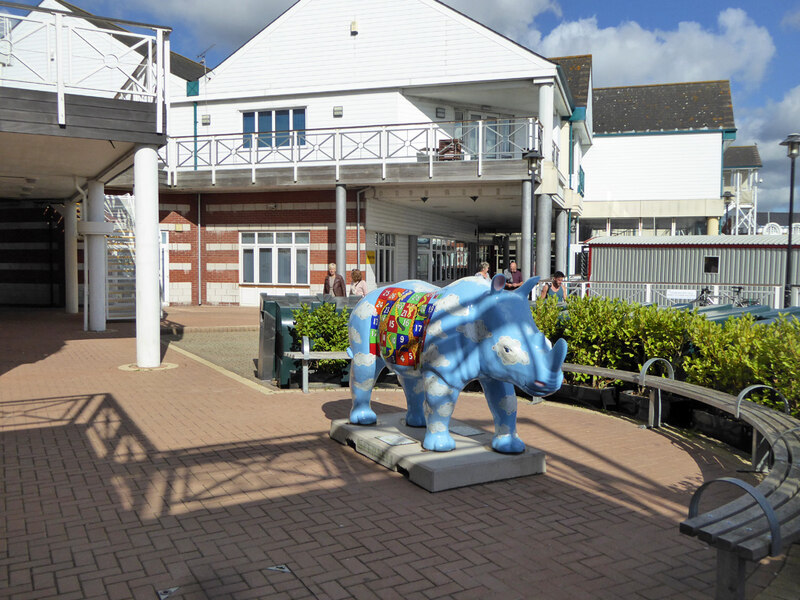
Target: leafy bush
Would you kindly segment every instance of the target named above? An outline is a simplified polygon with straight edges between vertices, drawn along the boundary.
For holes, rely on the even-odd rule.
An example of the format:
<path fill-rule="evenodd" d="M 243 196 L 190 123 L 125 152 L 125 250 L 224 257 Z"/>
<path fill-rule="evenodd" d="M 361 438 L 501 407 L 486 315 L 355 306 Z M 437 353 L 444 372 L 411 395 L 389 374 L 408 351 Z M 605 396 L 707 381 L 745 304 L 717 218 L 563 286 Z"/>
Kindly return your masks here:
<path fill-rule="evenodd" d="M 293 334 L 297 342 L 301 342 L 303 336 L 307 336 L 310 340 L 311 348 L 320 351 L 345 351 L 349 345 L 348 332 L 348 326 L 349 312 L 346 308 L 337 313 L 335 303 L 324 303 L 319 307 L 313 310 L 306 304 L 302 304 L 300 309 L 293 311 L 296 323 Z M 319 360 L 318 365 L 321 370 L 332 373 L 339 372 L 347 366 L 347 360 Z"/>

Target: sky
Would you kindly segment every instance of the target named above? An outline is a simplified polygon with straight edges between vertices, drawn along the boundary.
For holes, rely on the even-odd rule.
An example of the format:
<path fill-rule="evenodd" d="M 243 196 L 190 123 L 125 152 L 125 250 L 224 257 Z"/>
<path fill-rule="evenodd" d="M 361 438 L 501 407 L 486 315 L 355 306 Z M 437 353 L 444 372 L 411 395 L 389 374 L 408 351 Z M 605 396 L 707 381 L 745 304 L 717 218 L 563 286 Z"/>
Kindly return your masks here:
<path fill-rule="evenodd" d="M 594 87 L 716 80 L 730 80 L 737 133 L 735 145 L 757 144 L 763 165 L 759 190 L 759 211 L 788 210 L 790 166 L 785 147 L 778 144 L 790 134 L 800 130 L 800 0 L 605 0 L 442 0 L 450 6 L 545 57 L 592 54 Z M 295 0 L 72 0 L 72 4 L 98 15 L 173 27 L 171 38 L 172 50 L 213 68 L 293 4 Z M 39 4 L 38 0 L 16 0 L 28 4 Z"/>

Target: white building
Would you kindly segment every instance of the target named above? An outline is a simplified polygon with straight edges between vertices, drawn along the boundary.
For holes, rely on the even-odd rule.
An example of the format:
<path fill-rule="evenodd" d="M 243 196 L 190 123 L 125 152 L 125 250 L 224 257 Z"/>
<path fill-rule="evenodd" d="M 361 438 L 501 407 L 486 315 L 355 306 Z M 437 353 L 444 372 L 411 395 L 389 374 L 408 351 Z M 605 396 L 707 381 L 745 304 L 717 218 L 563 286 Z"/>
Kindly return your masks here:
<path fill-rule="evenodd" d="M 723 190 L 723 153 L 736 137 L 729 84 L 726 80 L 705 82 L 602 88 L 594 88 L 594 144 L 583 161 L 587 180 L 579 236 L 581 241 L 600 235 L 662 235 L 719 234 L 719 219 L 724 213 Z"/>
<path fill-rule="evenodd" d="M 575 104 L 563 66 L 538 55 L 435 0 L 301 0 L 179 96 L 172 96 L 168 144 L 162 151 L 162 227 L 169 239 L 169 301 L 255 304 L 260 293 L 321 292 L 328 262 L 336 262 L 340 274 L 357 267 L 365 271 L 369 287 L 415 277 L 442 284 L 475 272 L 478 260 L 491 259 L 493 272 L 516 258 L 524 275 L 550 276 L 553 239 L 555 243 L 555 269 L 567 270 L 568 211 L 581 212 L 578 179 L 582 157 L 591 142 L 591 103 Z M 590 59 L 582 76 L 590 85 Z M 535 230 L 539 247 L 531 248 Z"/>

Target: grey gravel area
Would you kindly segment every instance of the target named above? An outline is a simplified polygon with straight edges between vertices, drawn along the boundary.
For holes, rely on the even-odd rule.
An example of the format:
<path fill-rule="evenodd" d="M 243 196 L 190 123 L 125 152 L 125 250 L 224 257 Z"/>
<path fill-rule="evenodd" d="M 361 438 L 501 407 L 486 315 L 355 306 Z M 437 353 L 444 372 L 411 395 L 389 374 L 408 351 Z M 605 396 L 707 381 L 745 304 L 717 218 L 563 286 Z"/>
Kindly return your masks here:
<path fill-rule="evenodd" d="M 173 345 L 198 356 L 214 364 L 247 379 L 264 384 L 256 376 L 256 361 L 258 357 L 258 350 L 259 332 L 254 329 L 244 331 L 232 331 L 188 332 L 181 334 L 162 335 L 161 342 Z"/>

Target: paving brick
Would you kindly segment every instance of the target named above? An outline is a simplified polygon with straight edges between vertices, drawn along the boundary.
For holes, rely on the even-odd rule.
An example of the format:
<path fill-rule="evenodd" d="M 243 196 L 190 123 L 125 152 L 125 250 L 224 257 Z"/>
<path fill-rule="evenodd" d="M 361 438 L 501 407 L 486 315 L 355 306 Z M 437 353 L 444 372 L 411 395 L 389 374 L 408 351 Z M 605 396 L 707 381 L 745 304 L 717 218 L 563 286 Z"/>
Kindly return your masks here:
<path fill-rule="evenodd" d="M 81 318 L 48 311 L 22 312 L 0 324 L 0 334 L 19 341 L 17 352 L 0 343 L 0 407 L 5 419 L 0 434 L 0 483 L 6 508 L 1 518 L 9 539 L 0 556 L 0 573 L 14 597 L 155 598 L 155 590 L 181 585 L 181 598 L 313 598 L 360 598 L 529 598 L 533 589 L 547 598 L 702 598 L 713 594 L 715 554 L 703 544 L 676 533 L 692 492 L 702 481 L 734 473 L 740 462 L 701 443 L 683 444 L 674 435 L 639 429 L 634 423 L 589 411 L 548 403 L 519 407 L 519 430 L 523 440 L 547 451 L 547 474 L 431 494 L 328 439 L 330 419 L 348 415 L 348 391 L 261 393 L 168 347 L 163 358 L 180 366 L 166 371 L 122 372 L 118 367 L 136 360 L 132 323 L 113 323 L 114 333 L 83 333 Z M 459 399 L 458 418 L 485 429 L 492 426 L 485 400 L 467 393 Z M 767 587 L 781 563 L 764 563 L 748 581 L 748 598 Z M 404 405 L 400 392 L 379 389 L 374 406 L 391 413 Z M 214 320 L 213 310 L 184 311 L 170 307 L 171 316 Z M 288 564 L 293 574 L 267 570 L 275 564 Z"/>

